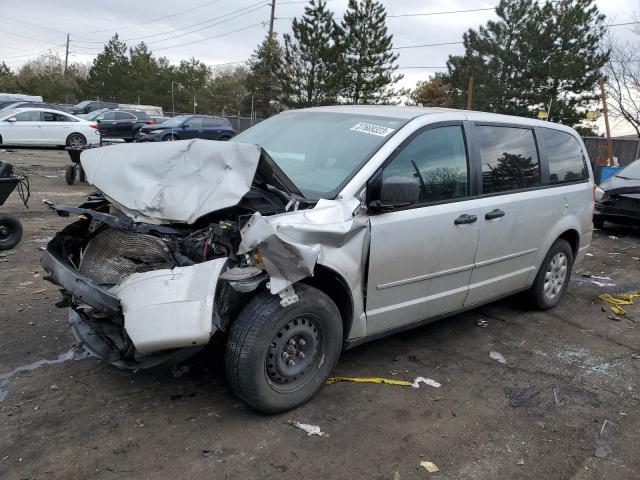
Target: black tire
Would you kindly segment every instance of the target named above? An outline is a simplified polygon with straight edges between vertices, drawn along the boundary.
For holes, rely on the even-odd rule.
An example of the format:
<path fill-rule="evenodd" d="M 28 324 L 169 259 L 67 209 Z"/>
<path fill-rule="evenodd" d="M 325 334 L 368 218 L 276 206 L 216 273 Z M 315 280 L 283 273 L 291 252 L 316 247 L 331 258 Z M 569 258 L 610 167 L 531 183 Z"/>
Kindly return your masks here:
<path fill-rule="evenodd" d="M 218 140 L 223 141 L 228 141 L 232 138 L 228 136 L 223 136 L 225 137 L 222 137 Z"/>
<path fill-rule="evenodd" d="M 67 138 L 66 142 L 66 146 L 76 149 L 81 150 L 86 146 L 87 142 L 86 138 L 82 134 L 76 133 L 71 133 Z"/>
<path fill-rule="evenodd" d="M 604 219 L 598 216 L 594 216 L 593 219 L 593 223 L 595 228 L 602 229 L 604 228 Z"/>
<path fill-rule="evenodd" d="M 225 368 L 228 381 L 234 393 L 250 406 L 259 411 L 272 414 L 297 407 L 309 400 L 325 383 L 339 356 L 343 339 L 340 312 L 332 300 L 324 293 L 310 286 L 298 283 L 294 288 L 299 300 L 285 307 L 281 306 L 281 298 L 266 291 L 254 296 L 231 325 L 225 353 Z M 288 363 L 295 359 L 294 365 Z"/>
<path fill-rule="evenodd" d="M 0 214 L 0 251 L 4 250 L 8 250 L 14 247 L 21 240 L 23 233 L 22 225 L 19 219 L 13 215 L 7 214 Z"/>
<path fill-rule="evenodd" d="M 76 169 L 75 165 L 70 165 L 66 167 L 65 172 L 65 180 L 68 185 L 72 185 L 75 183 L 76 175 Z"/>
<path fill-rule="evenodd" d="M 553 308 L 558 304 L 567 288 L 570 280 L 573 262 L 574 258 L 572 248 L 566 240 L 562 239 L 558 239 L 553 244 L 544 259 L 536 276 L 533 286 L 529 292 L 529 296 L 533 306 L 541 310 L 547 310 Z M 559 277 L 562 277 L 562 256 L 564 256 L 564 277 L 560 286 L 558 281 Z M 549 293 L 545 295 L 545 289 L 549 289 Z M 551 264 L 555 261 L 555 266 Z"/>
<path fill-rule="evenodd" d="M 167 135 L 161 139 L 163 140 L 161 141 L 175 141 L 179 140 L 178 136 L 174 134 L 169 134 L 171 135 Z"/>
<path fill-rule="evenodd" d="M 132 138 L 126 138 L 124 139 L 125 143 L 131 143 L 136 139 Z"/>
<path fill-rule="evenodd" d="M 86 181 L 86 177 L 85 172 L 82 166 L 80 165 L 79 164 L 77 168 L 78 170 L 78 178 L 80 182 L 84 182 Z"/>

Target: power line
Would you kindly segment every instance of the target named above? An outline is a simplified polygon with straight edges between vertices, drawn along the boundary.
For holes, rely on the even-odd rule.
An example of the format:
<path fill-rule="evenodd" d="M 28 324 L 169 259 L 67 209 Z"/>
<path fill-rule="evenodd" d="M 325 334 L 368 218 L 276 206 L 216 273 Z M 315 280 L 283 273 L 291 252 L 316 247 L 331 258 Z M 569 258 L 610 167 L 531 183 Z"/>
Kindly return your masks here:
<path fill-rule="evenodd" d="M 159 33 L 122 39 L 121 41 L 126 42 L 165 35 L 201 25 L 241 12 L 248 9 L 252 9 L 250 11 L 246 11 L 234 18 L 250 13 L 268 5 L 264 0 L 261 1 L 237 10 L 193 24 L 185 26 Z M 155 43 L 162 41 L 180 37 L 192 33 L 209 28 L 214 25 L 210 25 L 206 27 L 169 38 L 159 40 Z M 99 44 L 104 44 L 104 41 L 90 40 L 75 40 L 74 43 Z M 216 24 L 225 23 L 223 22 L 219 22 Z M 230 18 L 224 21 L 232 20 Z"/>
<path fill-rule="evenodd" d="M 481 8 L 461 10 L 449 11 L 428 12 L 424 13 L 401 14 L 391 15 L 387 14 L 386 17 L 389 18 L 397 18 L 408 17 L 425 16 L 440 15 L 453 14 L 474 12 L 483 11 L 495 10 L 496 7 L 489 7 L 485 8 Z"/>
<path fill-rule="evenodd" d="M 155 18 L 155 19 L 139 23 L 125 26 L 121 27 L 118 27 L 118 30 L 123 30 L 140 26 L 145 25 L 169 18 L 170 18 L 211 5 L 211 4 L 219 2 L 221 0 L 213 0 L 198 6 L 161 17 Z M 78 34 L 90 34 L 110 32 L 114 30 L 112 29 L 99 30 L 95 31 L 75 32 Z"/>
<path fill-rule="evenodd" d="M 153 51 L 159 51 L 178 47 L 188 45 L 205 41 L 221 37 L 235 33 L 253 28 L 257 26 L 264 26 L 264 22 L 260 22 L 238 29 L 228 32 L 201 39 L 170 46 L 165 47 L 157 48 Z"/>
<path fill-rule="evenodd" d="M 41 25 L 34 23 L 15 18 L 2 15 L 0 15 L 0 18 L 4 18 L 12 21 L 21 23 L 37 27 L 38 28 L 49 30 L 58 33 L 67 35 L 66 34 L 66 33 L 59 30 L 53 29 L 46 26 Z"/>
<path fill-rule="evenodd" d="M 463 44 L 463 42 L 461 41 L 458 41 L 454 42 L 447 42 L 439 43 L 425 44 L 411 45 L 396 47 L 395 47 L 390 48 L 394 50 L 407 49 L 418 48 L 439 46 L 452 45 Z"/>

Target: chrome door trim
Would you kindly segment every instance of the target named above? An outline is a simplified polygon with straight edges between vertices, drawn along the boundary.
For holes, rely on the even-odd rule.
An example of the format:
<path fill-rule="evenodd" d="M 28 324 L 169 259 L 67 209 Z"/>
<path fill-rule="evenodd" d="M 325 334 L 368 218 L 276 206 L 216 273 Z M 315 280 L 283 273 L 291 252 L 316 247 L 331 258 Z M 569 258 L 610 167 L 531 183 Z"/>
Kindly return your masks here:
<path fill-rule="evenodd" d="M 476 266 L 473 264 L 472 264 L 454 268 L 433 273 L 396 281 L 383 284 L 376 286 L 376 290 L 380 290 L 392 287 L 416 282 L 448 275 L 451 274 L 473 269 Z"/>
<path fill-rule="evenodd" d="M 502 256 L 476 263 L 475 266 L 477 267 L 481 267 L 502 261 L 507 260 L 521 256 L 536 252 L 539 248 L 534 248 L 519 252 L 517 252 L 508 255 Z"/>

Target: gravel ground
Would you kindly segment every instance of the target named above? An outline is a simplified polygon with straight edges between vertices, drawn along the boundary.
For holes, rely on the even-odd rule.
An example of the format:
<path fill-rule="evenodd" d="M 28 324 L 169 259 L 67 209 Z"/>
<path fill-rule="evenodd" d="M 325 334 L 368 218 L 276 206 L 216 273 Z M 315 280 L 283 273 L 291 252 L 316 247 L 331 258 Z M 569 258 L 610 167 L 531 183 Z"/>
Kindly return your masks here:
<path fill-rule="evenodd" d="M 576 270 L 566 297 L 556 309 L 548 312 L 528 311 L 519 296 L 347 351 L 340 358 L 336 375 L 406 379 L 422 376 L 441 382 L 441 388 L 344 383 L 327 386 L 309 403 L 293 411 L 273 416 L 258 415 L 233 396 L 225 382 L 217 352 L 211 348 L 195 358 L 178 374 L 168 371 L 127 373 L 73 352 L 74 340 L 66 324 L 66 311 L 54 307 L 59 292 L 43 279 L 38 258 L 49 237 L 69 221 L 48 212 L 40 199 L 77 205 L 91 188 L 85 184 L 66 186 L 63 168 L 70 163 L 65 151 L 24 149 L 0 152 L 0 159 L 9 161 L 30 175 L 33 195 L 27 211 L 14 193 L 0 211 L 16 213 L 24 222 L 25 238 L 15 249 L 0 254 L 0 479 L 15 479 L 278 478 L 453 479 L 623 479 L 640 478 L 640 322 L 640 301 L 626 309 L 630 317 L 612 321 L 598 299 L 598 294 L 640 291 L 640 230 L 613 228 L 596 232 L 590 255 Z M 310 436 L 288 424 L 292 421 L 317 425 L 328 437 Z M 585 274 L 610 277 L 614 286 L 602 287 L 590 283 Z M 507 364 L 500 364 L 489 357 L 491 350 L 503 354 Z M 440 469 L 432 474 L 418 464 L 429 460 Z M 488 321 L 486 329 L 475 325 L 479 319 Z"/>

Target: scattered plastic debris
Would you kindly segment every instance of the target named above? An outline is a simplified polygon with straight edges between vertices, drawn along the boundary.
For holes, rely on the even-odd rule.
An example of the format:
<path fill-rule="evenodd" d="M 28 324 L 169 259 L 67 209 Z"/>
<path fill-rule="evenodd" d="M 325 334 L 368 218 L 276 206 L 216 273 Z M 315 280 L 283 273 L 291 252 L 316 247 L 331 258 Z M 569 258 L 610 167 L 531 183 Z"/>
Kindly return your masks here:
<path fill-rule="evenodd" d="M 419 388 L 421 383 L 437 388 L 441 387 L 441 384 L 431 379 L 423 377 L 417 377 L 412 381 L 391 379 L 379 377 L 331 377 L 327 379 L 326 385 L 330 385 L 339 382 L 369 383 L 397 385 L 404 386 L 411 386 L 414 388 Z"/>
<path fill-rule="evenodd" d="M 503 355 L 498 352 L 492 351 L 489 354 L 490 358 L 500 364 L 505 364 L 508 362 L 507 361 Z"/>
<path fill-rule="evenodd" d="M 33 285 L 34 282 L 32 281 L 27 281 L 19 283 L 19 286 L 26 286 Z"/>
<path fill-rule="evenodd" d="M 619 305 L 630 305 L 634 304 L 634 298 L 640 298 L 640 291 L 631 293 L 623 294 L 615 296 L 608 294 L 599 295 L 598 298 L 608 303 L 610 308 L 614 314 L 619 315 L 626 315 L 626 311 Z"/>
<path fill-rule="evenodd" d="M 319 426 L 300 423 L 295 421 L 289 421 L 288 423 L 293 426 L 306 432 L 308 436 L 316 435 L 322 437 L 329 437 L 329 435 L 321 431 Z"/>
<path fill-rule="evenodd" d="M 420 462 L 420 466 L 422 467 L 430 473 L 434 473 L 439 471 L 439 467 L 434 463 L 429 461 L 422 461 L 424 462 Z"/>
<path fill-rule="evenodd" d="M 516 462 L 517 465 L 523 465 L 525 464 L 524 459 L 518 459 Z"/>
<path fill-rule="evenodd" d="M 640 257 L 631 257 L 632 259 L 636 261 L 640 261 Z"/>
<path fill-rule="evenodd" d="M 619 237 L 612 235 L 610 235 L 609 238 L 613 240 L 617 240 Z"/>
<path fill-rule="evenodd" d="M 484 319 L 479 319 L 476 321 L 476 325 L 479 327 L 483 328 L 487 328 L 488 326 L 488 321 Z"/>
<path fill-rule="evenodd" d="M 589 282 L 600 287 L 609 287 L 616 286 L 616 284 L 612 283 L 605 282 L 601 282 L 597 280 L 589 280 Z"/>
<path fill-rule="evenodd" d="M 56 384 L 52 384 L 50 387 L 50 389 L 54 390 L 58 390 L 59 388 Z"/>
<path fill-rule="evenodd" d="M 595 256 L 591 253 L 587 253 L 584 255 L 592 257 Z"/>
<path fill-rule="evenodd" d="M 614 314 L 609 314 L 607 317 L 608 319 L 616 321 L 621 321 L 622 319 L 623 318 Z"/>
<path fill-rule="evenodd" d="M 631 356 L 632 358 L 636 359 L 640 359 L 640 354 L 636 353 L 632 353 Z"/>
<path fill-rule="evenodd" d="M 412 382 L 404 380 L 397 380 L 378 377 L 331 377 L 327 379 L 326 385 L 330 385 L 339 382 L 369 383 L 397 385 L 407 386 L 411 386 L 414 384 Z"/>
<path fill-rule="evenodd" d="M 596 436 L 596 442 L 595 440 L 596 445 L 595 449 L 594 456 L 598 458 L 604 458 L 608 455 L 608 450 L 606 447 L 604 440 L 604 430 L 608 420 L 605 420 L 599 432 Z"/>
<path fill-rule="evenodd" d="M 440 383 L 428 378 L 421 377 L 417 377 L 413 382 L 411 385 L 414 388 L 418 388 L 421 386 L 418 384 L 422 383 L 436 388 L 440 388 L 441 384 Z"/>

